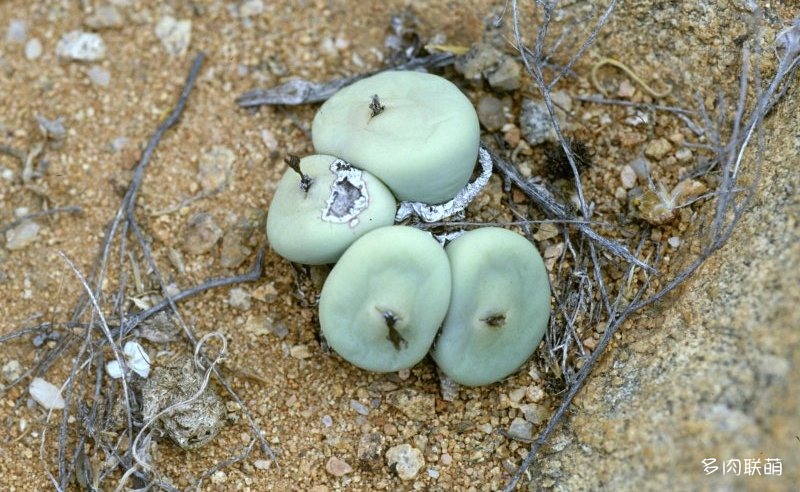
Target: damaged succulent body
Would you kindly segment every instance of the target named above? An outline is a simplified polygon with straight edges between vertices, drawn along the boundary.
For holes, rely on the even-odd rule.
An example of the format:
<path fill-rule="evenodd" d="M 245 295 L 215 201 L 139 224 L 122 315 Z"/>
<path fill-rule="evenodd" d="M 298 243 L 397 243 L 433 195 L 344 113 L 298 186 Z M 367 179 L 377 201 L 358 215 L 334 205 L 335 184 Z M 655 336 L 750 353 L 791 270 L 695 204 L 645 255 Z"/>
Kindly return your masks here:
<path fill-rule="evenodd" d="M 322 264 L 335 262 L 358 237 L 373 229 L 392 224 L 396 207 L 395 199 L 385 185 L 369 173 L 355 168 L 340 159 L 325 155 L 312 155 L 301 159 L 299 166 L 310 184 L 305 188 L 301 186 L 301 176 L 293 171 L 286 172 L 279 182 L 269 210 L 267 222 L 267 234 L 270 245 L 278 254 L 291 261 L 307 264 Z"/>
<path fill-rule="evenodd" d="M 321 107 L 313 121 L 312 134 L 315 149 L 319 152 L 338 156 L 357 167 L 368 171 L 383 181 L 399 200 L 438 204 L 452 199 L 469 181 L 477 158 L 480 132 L 477 115 L 471 103 L 456 86 L 444 78 L 429 74 L 416 72 L 387 71 L 361 80 L 339 91 Z"/>
<path fill-rule="evenodd" d="M 364 369 L 380 372 L 389 372 L 409 368 L 425 357 L 447 311 L 451 289 L 450 267 L 443 249 L 428 233 L 407 226 L 390 226 L 371 231 L 355 242 L 344 254 L 329 275 L 322 289 L 319 307 L 320 324 L 328 345 L 349 362 Z"/>
<path fill-rule="evenodd" d="M 548 275 L 540 255 L 533 245 L 519 234 L 499 228 L 487 227 L 467 232 L 448 245 L 446 249 L 451 268 L 453 283 L 452 297 L 448 313 L 431 354 L 441 370 L 449 377 L 460 384 L 474 386 L 496 382 L 517 370 L 532 354 L 545 334 L 550 314 L 550 289 Z"/>

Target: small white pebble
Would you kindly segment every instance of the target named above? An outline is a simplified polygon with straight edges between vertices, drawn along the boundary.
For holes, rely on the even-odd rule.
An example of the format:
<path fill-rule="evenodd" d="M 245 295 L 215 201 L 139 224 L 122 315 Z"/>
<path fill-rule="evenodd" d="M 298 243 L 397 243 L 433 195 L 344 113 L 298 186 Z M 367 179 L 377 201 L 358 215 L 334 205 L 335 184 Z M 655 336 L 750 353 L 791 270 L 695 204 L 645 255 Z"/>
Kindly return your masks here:
<path fill-rule="evenodd" d="M 295 358 L 300 360 L 308 358 L 312 356 L 312 354 L 307 344 L 296 345 L 291 347 L 290 351 L 290 355 Z"/>
<path fill-rule="evenodd" d="M 216 471 L 211 477 L 211 482 L 214 484 L 219 485 L 225 483 L 227 480 L 227 475 L 224 471 L 220 470 Z"/>
<path fill-rule="evenodd" d="M 275 136 L 270 130 L 266 129 L 261 129 L 261 137 L 264 144 L 268 150 L 272 151 L 277 150 L 279 144 Z"/>
<path fill-rule="evenodd" d="M 358 401 L 356 400 L 350 400 L 350 407 L 357 413 L 361 415 L 367 416 L 369 413 L 369 409 L 364 405 Z"/>
<path fill-rule="evenodd" d="M 327 428 L 331 427 L 333 424 L 333 420 L 331 416 L 329 415 L 324 415 L 321 419 L 323 425 Z"/>
<path fill-rule="evenodd" d="M 250 309 L 251 305 L 251 294 L 244 289 L 240 287 L 232 288 L 229 294 L 229 305 L 234 308 L 241 310 L 246 310 Z"/>
<path fill-rule="evenodd" d="M 106 53 L 106 47 L 101 37 L 95 33 L 91 33 L 80 31 L 72 31 L 62 36 L 56 47 L 56 53 L 58 57 L 80 61 L 95 61 L 103 59 Z"/>
<path fill-rule="evenodd" d="M 127 146 L 129 142 L 128 138 L 124 136 L 120 136 L 113 139 L 111 145 L 115 152 L 119 152 Z"/>
<path fill-rule="evenodd" d="M 34 60 L 40 57 L 42 53 L 42 45 L 38 38 L 33 38 L 26 43 L 25 50 L 25 55 L 26 59 L 30 60 Z"/>
<path fill-rule="evenodd" d="M 673 248 L 677 248 L 679 247 L 681 243 L 681 239 L 677 236 L 673 236 L 668 239 L 668 244 Z"/>
<path fill-rule="evenodd" d="M 530 440 L 532 436 L 533 425 L 521 418 L 517 417 L 512 422 L 508 430 L 508 434 L 514 437 L 523 439 Z"/>
<path fill-rule="evenodd" d="M 430 478 L 437 479 L 439 478 L 440 474 L 441 473 L 437 470 L 432 468 L 428 468 L 427 472 Z"/>
<path fill-rule="evenodd" d="M 509 392 L 509 399 L 514 403 L 519 403 L 525 395 L 526 388 L 517 388 Z"/>
<path fill-rule="evenodd" d="M 625 165 L 622 169 L 620 175 L 621 180 L 623 188 L 628 189 L 632 189 L 636 185 L 637 175 L 634 169 L 629 165 Z"/>
<path fill-rule="evenodd" d="M 25 41 L 27 34 L 27 27 L 24 21 L 15 19 L 9 22 L 6 36 L 6 40 L 10 43 L 21 43 Z"/>
<path fill-rule="evenodd" d="M 24 221 L 24 222 L 11 229 L 6 231 L 6 249 L 11 250 L 21 249 L 36 241 L 40 228 L 40 227 L 36 222 L 28 221 Z"/>
<path fill-rule="evenodd" d="M 31 383 L 29 390 L 31 397 L 40 405 L 46 409 L 63 409 L 65 406 L 65 402 L 60 393 L 60 389 L 51 383 L 41 378 L 34 378 Z"/>
<path fill-rule="evenodd" d="M 691 149 L 687 148 L 681 148 L 675 152 L 675 158 L 679 161 L 686 162 L 692 159 L 693 155 Z"/>
<path fill-rule="evenodd" d="M 262 14 L 264 10 L 264 5 L 262 0 L 246 0 L 239 6 L 239 12 L 242 17 L 247 17 L 256 16 Z"/>
<path fill-rule="evenodd" d="M 93 84 L 104 87 L 109 85 L 111 76 L 109 72 L 101 67 L 96 65 L 94 65 L 87 70 L 87 75 Z"/>
<path fill-rule="evenodd" d="M 186 53 L 191 41 L 191 20 L 186 19 L 182 20 L 178 20 L 170 16 L 165 16 L 160 19 L 155 28 L 155 34 L 160 39 L 165 50 L 172 56 L 180 56 Z"/>
<path fill-rule="evenodd" d="M 261 470 L 265 470 L 269 468 L 270 466 L 270 461 L 261 459 L 253 461 L 253 466 L 257 469 Z"/>
<path fill-rule="evenodd" d="M 350 45 L 349 41 L 343 38 L 339 37 L 337 37 L 334 42 L 334 46 L 339 50 L 343 50 L 347 49 Z"/>

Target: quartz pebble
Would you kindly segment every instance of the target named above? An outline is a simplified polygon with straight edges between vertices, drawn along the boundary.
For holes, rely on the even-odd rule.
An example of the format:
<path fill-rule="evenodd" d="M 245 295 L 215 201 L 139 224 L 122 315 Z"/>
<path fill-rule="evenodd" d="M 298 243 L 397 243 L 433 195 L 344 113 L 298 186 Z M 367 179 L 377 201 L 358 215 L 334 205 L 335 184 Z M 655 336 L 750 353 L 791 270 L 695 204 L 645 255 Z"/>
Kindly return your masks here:
<path fill-rule="evenodd" d="M 9 21 L 6 36 L 6 41 L 10 43 L 23 43 L 27 36 L 27 27 L 24 21 L 16 19 Z"/>
<path fill-rule="evenodd" d="M 220 262 L 224 268 L 235 268 L 242 264 L 252 251 L 251 249 L 244 245 L 241 235 L 236 230 L 230 229 L 225 233 L 222 242 Z"/>
<path fill-rule="evenodd" d="M 351 399 L 349 403 L 351 409 L 352 409 L 357 413 L 365 416 L 369 414 L 369 409 L 365 405 L 360 402 L 356 400 Z"/>
<path fill-rule="evenodd" d="M 227 480 L 227 475 L 224 471 L 220 470 L 219 470 L 212 474 L 212 475 L 210 480 L 212 484 L 219 485 L 224 484 Z"/>
<path fill-rule="evenodd" d="M 637 177 L 635 170 L 629 165 L 625 165 L 622 169 L 620 176 L 623 188 L 628 189 L 632 189 L 636 185 L 636 181 Z"/>
<path fill-rule="evenodd" d="M 2 375 L 3 379 L 6 383 L 10 383 L 14 381 L 19 378 L 22 373 L 22 366 L 18 360 L 15 359 L 10 361 L 3 365 L 2 370 Z"/>
<path fill-rule="evenodd" d="M 340 477 L 353 471 L 352 467 L 346 462 L 338 457 L 333 456 L 326 462 L 326 471 L 332 475 L 338 477 Z"/>
<path fill-rule="evenodd" d="M 514 437 L 529 440 L 532 438 L 533 424 L 521 418 L 517 417 L 512 422 L 508 430 L 508 434 Z"/>
<path fill-rule="evenodd" d="M 491 96 L 484 96 L 478 101 L 477 112 L 480 123 L 489 131 L 496 131 L 501 129 L 507 122 L 502 103 L 498 98 Z"/>
<path fill-rule="evenodd" d="M 165 50 L 172 56 L 180 56 L 186 53 L 191 40 L 191 20 L 178 20 L 170 16 L 166 16 L 161 18 L 155 28 L 155 34 L 160 40 Z"/>
<path fill-rule="evenodd" d="M 544 101 L 535 101 L 531 99 L 524 99 L 522 105 L 522 111 L 520 117 L 520 127 L 523 135 L 529 144 L 533 146 L 546 142 L 556 140 L 556 135 L 550 117 L 548 110 Z"/>
<path fill-rule="evenodd" d="M 87 70 L 87 75 L 92 83 L 99 86 L 105 87 L 109 85 L 111 76 L 109 71 L 97 65 L 94 65 Z"/>
<path fill-rule="evenodd" d="M 675 157 L 678 161 L 683 162 L 687 162 L 691 160 L 693 156 L 692 150 L 688 148 L 681 148 L 675 152 Z"/>
<path fill-rule="evenodd" d="M 302 344 L 296 345 L 291 347 L 290 353 L 292 357 L 300 360 L 310 358 L 312 354 L 308 346 L 309 345 Z"/>
<path fill-rule="evenodd" d="M 403 444 L 392 447 L 387 451 L 385 456 L 390 469 L 397 473 L 398 477 L 403 480 L 410 480 L 416 477 L 420 469 L 424 466 L 425 462 L 422 452 L 408 444 Z"/>
<path fill-rule="evenodd" d="M 37 59 L 41 56 L 42 52 L 42 46 L 41 41 L 37 38 L 33 38 L 27 42 L 25 48 L 25 58 L 31 61 Z"/>
<path fill-rule="evenodd" d="M 103 59 L 106 53 L 106 47 L 101 37 L 97 34 L 80 31 L 71 31 L 62 36 L 56 47 L 56 53 L 58 57 L 78 61 L 97 61 Z"/>
<path fill-rule="evenodd" d="M 509 91 L 518 89 L 521 84 L 521 68 L 514 58 L 504 53 L 488 43 L 475 43 L 466 54 L 457 58 L 454 67 L 469 80 L 479 81 L 484 77 L 494 89 Z"/>
<path fill-rule="evenodd" d="M 529 404 L 524 404 L 520 406 L 520 409 L 523 413 L 525 420 L 535 425 L 537 425 L 543 422 L 547 419 L 548 413 L 546 407 L 535 403 Z"/>
<path fill-rule="evenodd" d="M 42 115 L 37 113 L 34 117 L 38 125 L 40 130 L 48 139 L 56 141 L 63 140 L 66 136 L 67 133 L 64 124 L 64 117 L 60 116 L 52 120 L 48 119 Z"/>
<path fill-rule="evenodd" d="M 60 393 L 60 389 L 51 383 L 41 378 L 34 378 L 31 383 L 29 390 L 30 394 L 34 401 L 35 401 L 47 410 L 58 409 L 63 409 L 65 406 L 65 402 Z"/>
<path fill-rule="evenodd" d="M 508 396 L 510 401 L 514 403 L 518 403 L 524 398 L 525 394 L 526 388 L 516 388 L 510 392 Z"/>
<path fill-rule="evenodd" d="M 6 231 L 6 248 L 9 250 L 18 250 L 23 248 L 36 241 L 40 228 L 38 223 L 30 221 L 25 221 L 20 224 Z"/>
<path fill-rule="evenodd" d="M 232 150 L 223 146 L 214 146 L 208 151 L 204 153 L 199 162 L 197 178 L 201 185 L 204 191 L 211 191 L 220 188 L 230 177 L 236 157 Z"/>
<path fill-rule="evenodd" d="M 232 289 L 229 293 L 229 302 L 230 306 L 241 310 L 245 310 L 250 309 L 251 305 L 251 296 L 245 289 L 238 287 Z"/>
<path fill-rule="evenodd" d="M 117 8 L 113 5 L 104 5 L 96 8 L 94 14 L 93 14 L 85 19 L 84 24 L 88 27 L 95 30 L 103 29 L 118 28 L 123 26 L 124 22 L 123 17 Z"/>
<path fill-rule="evenodd" d="M 646 147 L 644 153 L 649 157 L 654 158 L 658 160 L 662 159 L 671 149 L 671 145 L 668 140 L 663 138 L 659 138 L 650 142 Z"/>
<path fill-rule="evenodd" d="M 193 215 L 189 220 L 185 234 L 183 246 L 185 251 L 190 254 L 198 255 L 210 251 L 223 235 L 222 229 L 216 223 L 211 215 L 204 212 Z"/>
<path fill-rule="evenodd" d="M 264 9 L 264 5 L 262 0 L 246 0 L 241 3 L 239 8 L 239 12 L 242 17 L 249 17 L 259 15 L 263 13 Z"/>

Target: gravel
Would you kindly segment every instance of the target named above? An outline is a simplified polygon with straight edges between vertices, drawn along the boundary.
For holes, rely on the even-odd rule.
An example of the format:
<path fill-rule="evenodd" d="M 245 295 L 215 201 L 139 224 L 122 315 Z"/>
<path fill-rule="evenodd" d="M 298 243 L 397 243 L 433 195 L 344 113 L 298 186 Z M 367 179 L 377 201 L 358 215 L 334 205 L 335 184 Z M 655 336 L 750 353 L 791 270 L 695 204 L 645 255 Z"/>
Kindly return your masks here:
<path fill-rule="evenodd" d="M 327 472 L 336 477 L 341 477 L 353 471 L 353 468 L 346 462 L 338 457 L 332 456 L 327 462 L 325 467 Z"/>
<path fill-rule="evenodd" d="M 411 480 L 415 478 L 422 467 L 424 466 L 425 462 L 422 452 L 408 444 L 403 444 L 392 447 L 387 451 L 385 456 L 390 469 L 394 471 L 401 480 Z"/>
<path fill-rule="evenodd" d="M 30 61 L 36 60 L 41 56 L 43 49 L 41 42 L 38 38 L 32 38 L 26 43 L 25 48 L 25 57 Z"/>
<path fill-rule="evenodd" d="M 533 424 L 529 422 L 524 419 L 517 417 L 512 422 L 508 430 L 508 434 L 514 437 L 529 440 L 532 438 Z"/>
<path fill-rule="evenodd" d="M 27 35 L 27 27 L 24 21 L 16 19 L 14 19 L 9 22 L 6 35 L 6 41 L 10 43 L 22 43 L 26 41 Z"/>
<path fill-rule="evenodd" d="M 191 39 L 191 29 L 192 25 L 190 20 L 178 20 L 170 16 L 165 16 L 160 19 L 155 28 L 155 34 L 160 40 L 166 52 L 173 56 L 182 56 L 187 52 Z"/>
<path fill-rule="evenodd" d="M 520 126 L 522 134 L 529 144 L 533 146 L 546 142 L 551 142 L 556 140 L 555 132 L 551 123 L 548 111 L 544 101 L 536 101 L 525 98 L 522 104 L 522 111 L 520 117 Z"/>
<path fill-rule="evenodd" d="M 223 235 L 222 229 L 217 225 L 210 213 L 201 212 L 192 216 L 188 222 L 184 237 L 183 245 L 184 249 L 187 253 L 197 255 L 209 252 L 215 245 Z"/>
<path fill-rule="evenodd" d="M 92 65 L 87 71 L 87 75 L 92 83 L 98 86 L 106 87 L 110 84 L 111 76 L 109 71 L 97 65 Z"/>
<path fill-rule="evenodd" d="M 37 223 L 32 221 L 25 221 L 20 224 L 6 231 L 6 243 L 5 247 L 9 250 L 18 250 L 24 248 L 37 240 L 41 226 Z"/>
<path fill-rule="evenodd" d="M 236 157 L 232 150 L 223 146 L 214 146 L 208 151 L 204 153 L 200 159 L 197 178 L 204 191 L 210 191 L 221 187 L 231 176 Z"/>
<path fill-rule="evenodd" d="M 241 310 L 246 310 L 250 309 L 251 305 L 251 294 L 244 289 L 240 287 L 235 287 L 230 290 L 229 295 L 229 305 L 234 308 Z"/>
<path fill-rule="evenodd" d="M 95 30 L 118 28 L 124 26 L 124 18 L 118 9 L 113 5 L 104 5 L 96 8 L 94 14 L 93 14 L 85 19 L 84 24 L 88 27 Z"/>
<path fill-rule="evenodd" d="M 655 159 L 660 160 L 672 149 L 672 147 L 669 141 L 663 138 L 659 138 L 650 142 L 646 147 L 644 151 L 646 156 L 651 157 Z"/>
<path fill-rule="evenodd" d="M 56 53 L 58 57 L 78 61 L 96 61 L 104 59 L 106 54 L 106 47 L 104 41 L 98 34 L 80 31 L 71 31 L 62 36 L 56 47 Z"/>
<path fill-rule="evenodd" d="M 480 123 L 489 131 L 496 131 L 501 129 L 508 121 L 503 108 L 502 100 L 492 96 L 483 96 L 479 101 L 477 108 L 477 112 Z"/>

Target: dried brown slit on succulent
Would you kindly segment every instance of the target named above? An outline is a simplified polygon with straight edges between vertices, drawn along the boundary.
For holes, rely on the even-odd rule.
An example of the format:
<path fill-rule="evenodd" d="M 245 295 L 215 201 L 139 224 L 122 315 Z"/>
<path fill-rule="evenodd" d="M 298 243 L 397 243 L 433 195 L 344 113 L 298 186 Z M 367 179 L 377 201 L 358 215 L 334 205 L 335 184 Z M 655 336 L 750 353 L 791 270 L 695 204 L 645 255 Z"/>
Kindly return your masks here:
<path fill-rule="evenodd" d="M 383 317 L 387 326 L 388 331 L 387 338 L 394 346 L 395 350 L 399 351 L 407 347 L 408 343 L 400 334 L 398 330 L 395 327 L 397 323 L 398 319 L 390 309 L 383 312 Z"/>
<path fill-rule="evenodd" d="M 371 102 L 369 106 L 371 113 L 371 117 L 375 117 L 382 113 L 385 109 L 385 106 L 380 103 L 379 95 L 375 94 L 371 97 Z"/>
<path fill-rule="evenodd" d="M 300 158 L 294 155 L 290 154 L 286 156 L 285 161 L 288 167 L 297 173 L 300 177 L 300 188 L 302 191 L 307 193 L 313 181 L 309 176 L 303 173 L 300 167 Z"/>

